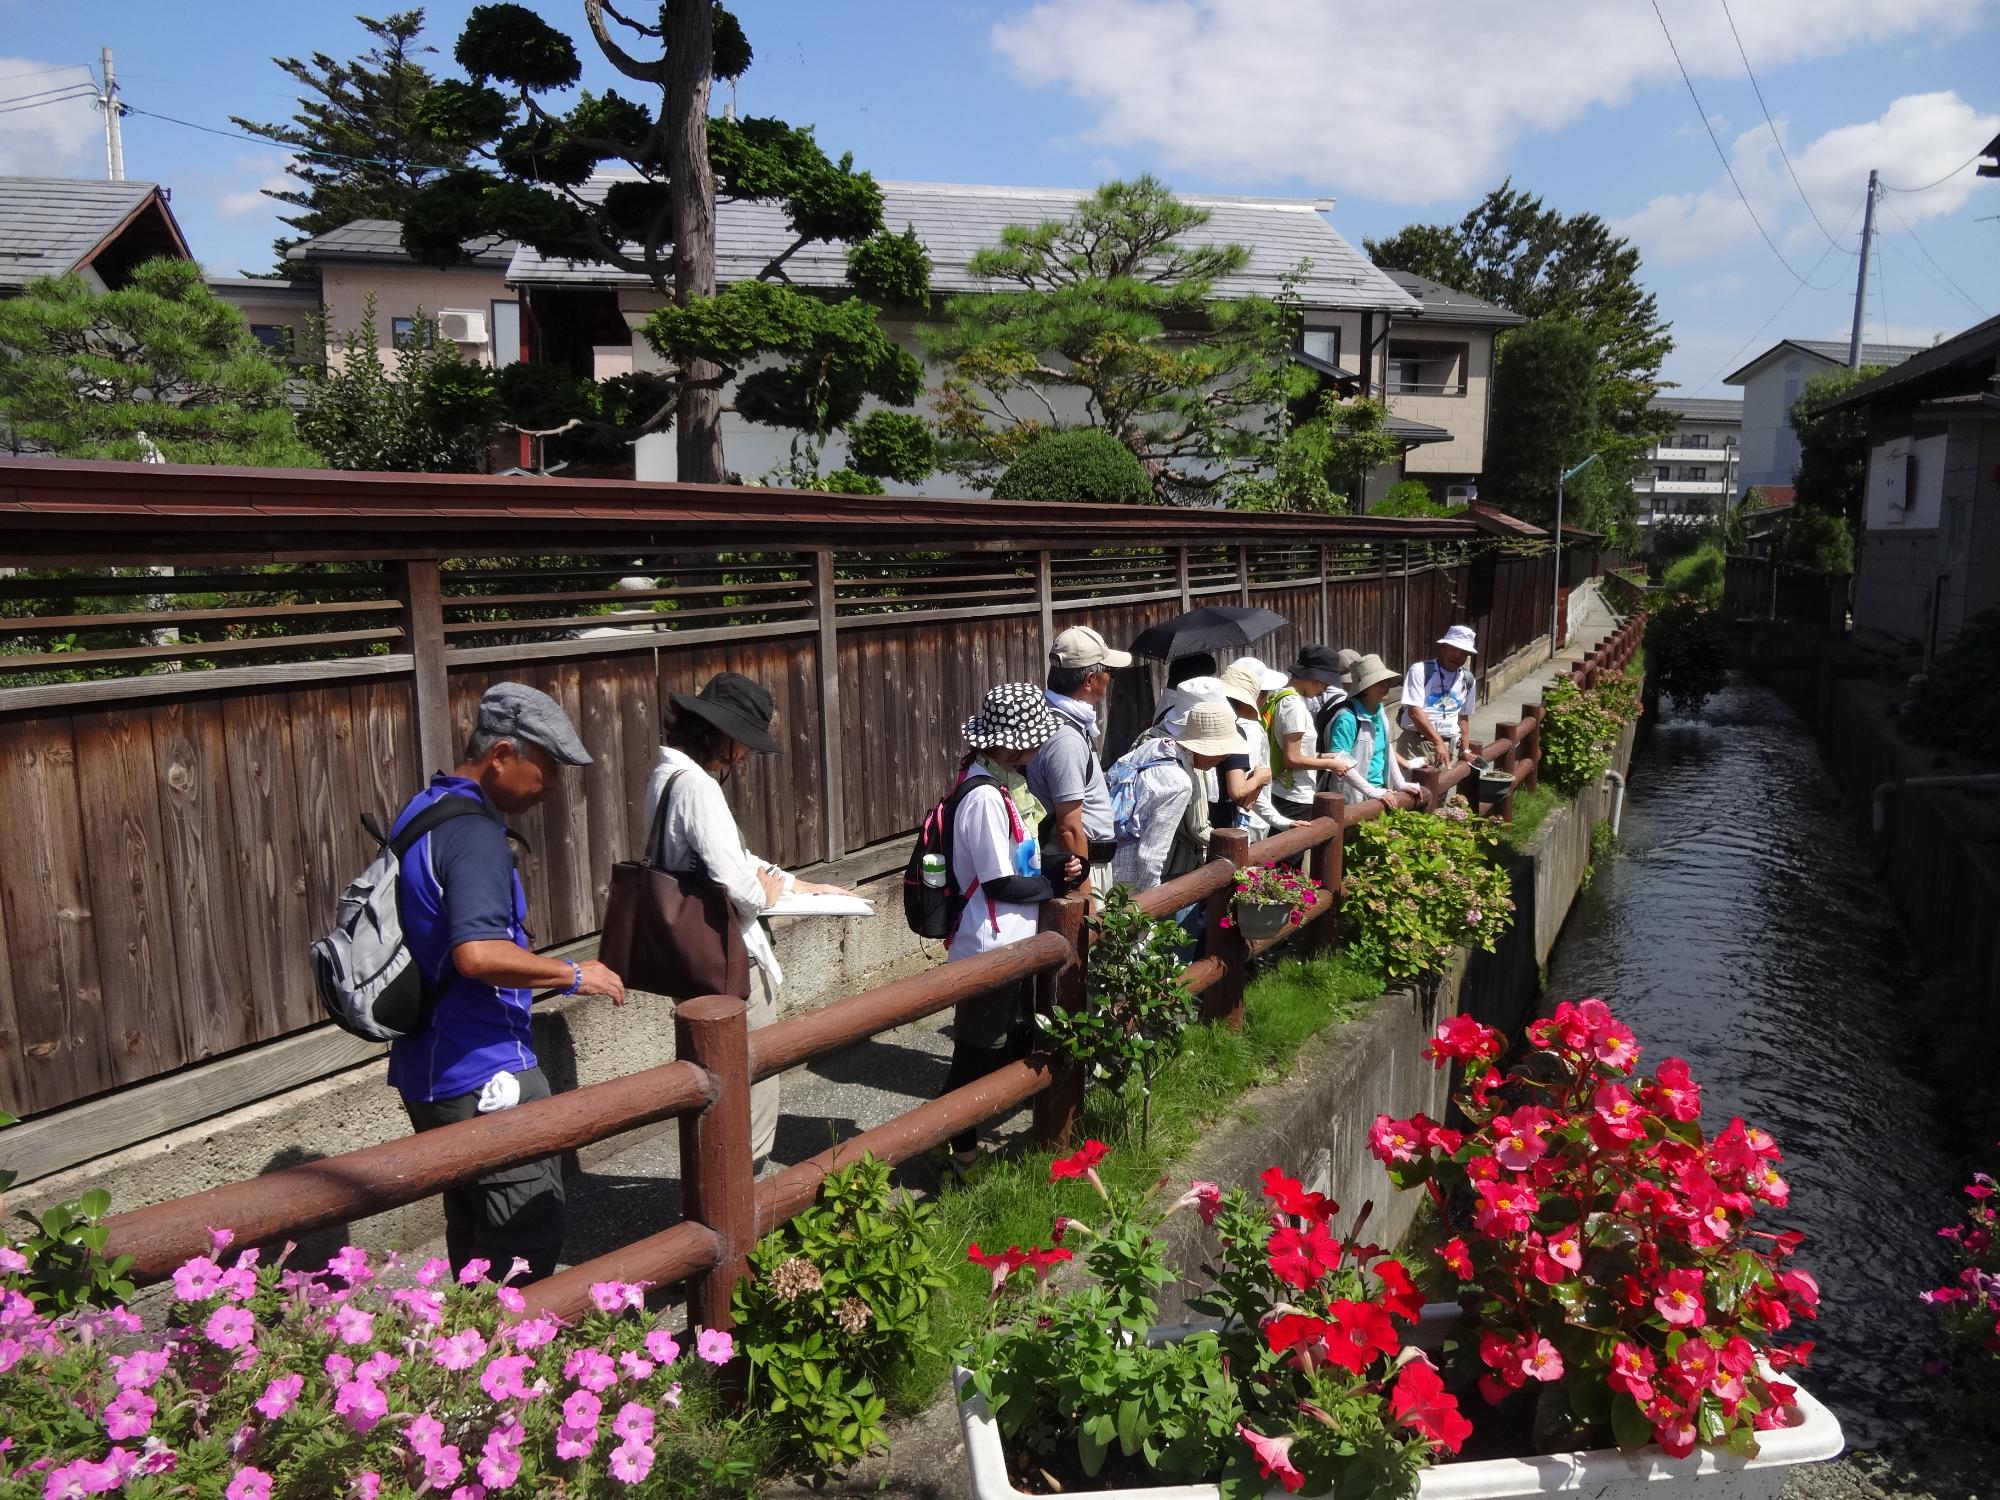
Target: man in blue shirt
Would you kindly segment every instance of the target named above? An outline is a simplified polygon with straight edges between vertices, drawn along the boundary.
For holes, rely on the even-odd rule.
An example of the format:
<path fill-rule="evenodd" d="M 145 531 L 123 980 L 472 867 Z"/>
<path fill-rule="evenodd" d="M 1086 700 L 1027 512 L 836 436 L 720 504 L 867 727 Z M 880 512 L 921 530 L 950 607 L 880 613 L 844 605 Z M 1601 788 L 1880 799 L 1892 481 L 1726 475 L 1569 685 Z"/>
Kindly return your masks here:
<path fill-rule="evenodd" d="M 438 996 L 427 1025 L 391 1043 L 389 1077 L 419 1132 L 550 1096 L 532 1047 L 530 1009 L 535 989 L 602 994 L 622 1006 L 625 989 L 618 975 L 593 960 L 580 963 L 537 955 L 525 924 L 526 904 L 502 815 L 524 811 L 543 800 L 561 767 L 592 763 L 561 705 L 532 687 L 504 681 L 486 691 L 462 762 L 451 774 L 440 773 L 400 811 L 391 834 L 445 796 L 477 803 L 479 814 L 452 818 L 418 838 L 401 861 L 399 912 L 409 948 Z M 527 1261 L 536 1280 L 553 1274 L 562 1249 L 565 1225 L 560 1157 L 549 1157 L 489 1174 L 443 1194 L 449 1258 L 456 1272 L 476 1258 L 489 1262 L 496 1277 L 505 1276 L 516 1256 Z"/>

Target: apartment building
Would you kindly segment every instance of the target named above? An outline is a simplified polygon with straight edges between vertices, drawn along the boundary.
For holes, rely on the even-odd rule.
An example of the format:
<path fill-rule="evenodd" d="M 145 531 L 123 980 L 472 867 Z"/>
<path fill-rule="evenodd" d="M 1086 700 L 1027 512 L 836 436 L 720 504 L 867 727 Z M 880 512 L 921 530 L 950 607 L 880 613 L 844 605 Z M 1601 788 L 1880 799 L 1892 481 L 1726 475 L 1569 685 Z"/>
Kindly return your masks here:
<path fill-rule="evenodd" d="M 1633 483 L 1639 502 L 1638 525 L 1693 523 L 1719 512 L 1732 502 L 1738 474 L 1744 405 L 1743 400 L 1661 396 L 1650 403 L 1654 410 L 1673 413 L 1677 427 L 1650 450 L 1645 474 Z"/>

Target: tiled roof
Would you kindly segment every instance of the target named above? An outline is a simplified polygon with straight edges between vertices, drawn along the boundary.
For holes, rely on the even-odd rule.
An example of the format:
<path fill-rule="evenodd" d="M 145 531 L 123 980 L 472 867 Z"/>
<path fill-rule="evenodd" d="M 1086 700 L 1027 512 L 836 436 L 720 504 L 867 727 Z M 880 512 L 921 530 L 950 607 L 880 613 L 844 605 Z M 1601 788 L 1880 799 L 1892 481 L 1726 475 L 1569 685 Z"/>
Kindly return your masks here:
<path fill-rule="evenodd" d="M 1987 394 L 1979 388 L 2000 368 L 2000 316 L 1986 320 L 1934 346 L 1915 352 L 1911 357 L 1841 396 L 1832 406 L 1863 405 L 1886 396 L 1921 393 L 1937 396 L 1960 394 Z"/>
<path fill-rule="evenodd" d="M 409 263 L 412 259 L 402 247 L 401 224 L 395 220 L 359 219 L 290 247 L 286 258 L 309 263 L 324 260 L 391 260 Z M 475 266 L 504 267 L 518 248 L 510 241 L 488 238 L 464 243 Z"/>
<path fill-rule="evenodd" d="M 1414 273 L 1385 268 L 1383 273 L 1422 303 L 1421 315 L 1425 322 L 1474 324 L 1497 327 L 1517 326 L 1526 322 L 1525 318 L 1497 304 L 1489 302 Z"/>
<path fill-rule="evenodd" d="M 39 278 L 62 275 L 74 269 L 158 191 L 156 183 L 133 181 L 100 181 L 39 177 L 0 176 L 0 287 L 17 288 Z"/>
<path fill-rule="evenodd" d="M 1789 348 L 1811 354 L 1839 365 L 1846 364 L 1849 346 L 1846 340 L 1783 339 L 1723 379 L 1725 384 L 1741 384 L 1750 372 L 1770 358 Z M 1861 364 L 1893 367 L 1921 352 L 1924 346 L 1863 343 Z"/>
<path fill-rule="evenodd" d="M 1670 412 L 1687 420 L 1712 423 L 1742 423 L 1744 403 L 1740 398 L 1728 399 L 1664 396 L 1655 396 L 1648 404 L 1652 409 Z"/>
<path fill-rule="evenodd" d="M 1415 313 L 1417 301 L 1375 267 L 1324 219 L 1320 200 L 1231 198 L 1184 195 L 1182 200 L 1209 209 L 1209 222 L 1183 237 L 1191 245 L 1236 243 L 1251 251 L 1245 271 L 1218 284 L 1219 296 L 1276 295 L 1301 262 L 1311 262 L 1296 290 L 1305 306 Z M 911 225 L 931 256 L 933 289 L 944 293 L 988 289 L 968 276 L 965 269 L 974 252 L 997 244 L 1003 227 L 1066 219 L 1089 191 L 883 181 L 884 223 L 892 233 Z M 796 239 L 782 203 L 717 202 L 717 278 L 724 283 L 753 279 Z M 644 278 L 604 265 L 549 259 L 524 246 L 514 255 L 509 282 L 644 286 Z M 815 241 L 785 261 L 785 273 L 797 285 L 832 288 L 846 284 L 846 245 Z M 601 173 L 590 185 L 600 192 L 618 177 Z"/>
<path fill-rule="evenodd" d="M 1397 415 L 1392 412 L 1384 420 L 1384 430 L 1409 445 L 1413 446 L 1450 441 L 1454 436 L 1448 429 Z"/>

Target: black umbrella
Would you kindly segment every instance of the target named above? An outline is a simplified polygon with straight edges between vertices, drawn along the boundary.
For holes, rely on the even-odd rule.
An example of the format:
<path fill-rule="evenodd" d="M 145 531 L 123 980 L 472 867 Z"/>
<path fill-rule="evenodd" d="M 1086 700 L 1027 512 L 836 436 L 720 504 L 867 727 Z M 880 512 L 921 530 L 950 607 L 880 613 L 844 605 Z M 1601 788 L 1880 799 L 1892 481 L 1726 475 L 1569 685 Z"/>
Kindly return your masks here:
<path fill-rule="evenodd" d="M 1283 616 L 1261 607 L 1214 605 L 1199 608 L 1147 628 L 1133 641 L 1131 651 L 1137 655 L 1162 661 L 1229 648 L 1244 648 L 1273 634 L 1290 623 Z"/>

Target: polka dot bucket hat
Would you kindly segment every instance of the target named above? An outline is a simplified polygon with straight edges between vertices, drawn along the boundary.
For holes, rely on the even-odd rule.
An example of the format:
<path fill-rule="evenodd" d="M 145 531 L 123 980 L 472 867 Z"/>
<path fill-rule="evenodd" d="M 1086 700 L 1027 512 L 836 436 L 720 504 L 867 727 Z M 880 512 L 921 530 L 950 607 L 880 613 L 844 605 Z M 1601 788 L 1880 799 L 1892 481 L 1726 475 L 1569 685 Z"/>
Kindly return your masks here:
<path fill-rule="evenodd" d="M 963 733 L 968 743 L 976 749 L 1028 749 L 1040 747 L 1055 734 L 1058 725 L 1040 686 L 1024 682 L 1011 682 L 994 686 L 985 696 L 978 712 L 964 722 Z"/>

